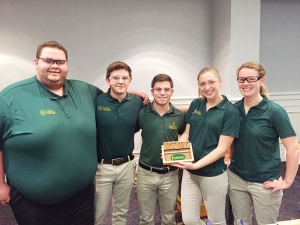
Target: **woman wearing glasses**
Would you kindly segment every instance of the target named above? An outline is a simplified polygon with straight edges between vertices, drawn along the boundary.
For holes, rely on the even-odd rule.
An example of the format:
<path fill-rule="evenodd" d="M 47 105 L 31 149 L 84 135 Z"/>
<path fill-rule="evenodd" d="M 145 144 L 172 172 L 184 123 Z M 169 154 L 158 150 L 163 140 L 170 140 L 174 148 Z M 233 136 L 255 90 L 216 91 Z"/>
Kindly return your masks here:
<path fill-rule="evenodd" d="M 181 201 L 183 222 L 187 225 L 194 224 L 205 224 L 200 218 L 200 209 L 203 198 L 207 211 L 208 217 L 212 224 L 226 224 L 225 213 L 225 207 L 226 195 L 228 187 L 228 177 L 224 160 L 224 155 L 232 143 L 235 137 L 238 137 L 239 129 L 239 117 L 237 109 L 230 103 L 226 97 L 220 93 L 221 80 L 217 69 L 210 67 L 205 67 L 200 71 L 197 79 L 198 81 L 200 98 L 193 100 L 189 108 L 186 119 L 187 125 L 184 133 L 180 138 L 181 141 L 188 140 L 192 143 L 195 161 L 197 163 L 185 163 L 183 162 L 173 165 L 185 169 L 183 173 L 181 192 Z"/>
<path fill-rule="evenodd" d="M 269 99 L 264 85 L 265 79 L 265 70 L 258 62 L 247 62 L 237 69 L 237 74 L 238 86 L 244 98 L 235 104 L 239 111 L 240 121 L 240 131 L 239 138 L 234 140 L 234 149 L 231 153 L 231 163 L 229 166 L 229 194 L 235 219 L 235 224 L 239 223 L 240 219 L 244 219 L 246 224 L 252 224 L 252 208 L 254 207 L 256 218 L 258 224 L 276 224 L 282 197 L 282 190 L 289 188 L 295 177 L 298 168 L 299 152 L 299 148 L 295 133 L 292 127 L 287 114 L 284 109 Z M 286 161 L 287 167 L 284 181 L 281 179 L 280 168 L 279 136 L 286 149 Z"/>

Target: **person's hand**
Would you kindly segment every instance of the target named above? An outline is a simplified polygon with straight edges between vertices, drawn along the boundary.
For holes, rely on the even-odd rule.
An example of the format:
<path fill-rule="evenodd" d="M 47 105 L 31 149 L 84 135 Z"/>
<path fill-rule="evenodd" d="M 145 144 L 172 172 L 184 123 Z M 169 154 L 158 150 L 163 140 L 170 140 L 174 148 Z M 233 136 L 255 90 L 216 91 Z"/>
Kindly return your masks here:
<path fill-rule="evenodd" d="M 231 162 L 229 158 L 228 161 L 226 163 L 227 169 L 228 169 Z"/>
<path fill-rule="evenodd" d="M 193 170 L 197 169 L 194 164 L 195 163 L 187 162 L 177 162 L 179 163 L 174 163 L 170 165 L 173 166 L 174 166 L 179 168 Z"/>
<path fill-rule="evenodd" d="M 143 99 L 143 105 L 148 105 L 150 102 L 149 96 L 144 92 L 136 90 L 127 90 L 127 94 L 128 93 L 134 94 Z"/>
<path fill-rule="evenodd" d="M 283 181 L 280 177 L 280 179 L 272 181 L 267 181 L 263 183 L 263 189 L 268 189 L 272 188 L 273 189 L 271 193 L 272 194 L 277 191 L 282 190 L 289 188 L 291 184 L 288 184 L 284 179 Z"/>
<path fill-rule="evenodd" d="M 144 92 L 141 92 L 141 98 L 143 98 L 143 105 L 148 105 L 150 102 L 149 96 Z"/>
<path fill-rule="evenodd" d="M 10 199 L 10 187 L 5 183 L 1 183 L 0 186 L 0 204 L 4 205 L 8 203 Z"/>

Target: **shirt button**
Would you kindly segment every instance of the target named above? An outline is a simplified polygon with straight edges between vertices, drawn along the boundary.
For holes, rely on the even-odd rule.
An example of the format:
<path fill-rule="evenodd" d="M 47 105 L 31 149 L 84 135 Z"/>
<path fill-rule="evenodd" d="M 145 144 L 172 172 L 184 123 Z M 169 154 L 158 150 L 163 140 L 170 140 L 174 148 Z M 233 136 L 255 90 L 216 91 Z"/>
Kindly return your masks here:
<path fill-rule="evenodd" d="M 68 110 L 66 113 L 69 114 Z"/>

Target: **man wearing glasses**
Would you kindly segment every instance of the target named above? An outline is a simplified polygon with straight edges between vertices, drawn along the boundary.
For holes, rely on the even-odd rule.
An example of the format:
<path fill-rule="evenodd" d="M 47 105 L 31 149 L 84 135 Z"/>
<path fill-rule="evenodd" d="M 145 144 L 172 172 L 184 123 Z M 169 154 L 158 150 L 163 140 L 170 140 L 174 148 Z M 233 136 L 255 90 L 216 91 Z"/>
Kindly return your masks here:
<path fill-rule="evenodd" d="M 136 131 L 136 124 L 138 114 L 143 105 L 143 100 L 137 95 L 126 93 L 132 78 L 132 70 L 126 63 L 117 61 L 108 66 L 106 76 L 106 82 L 110 87 L 107 93 L 98 96 L 97 103 L 96 117 L 97 125 L 98 159 L 98 167 L 95 179 L 95 225 L 104 224 L 107 209 L 112 193 L 113 201 L 113 211 L 112 216 L 113 224 L 126 224 L 126 214 L 128 210 L 130 197 L 135 178 L 136 162 L 132 153 L 134 146 L 134 135 Z"/>
<path fill-rule="evenodd" d="M 162 224 L 176 224 L 175 219 L 174 210 L 178 189 L 177 167 L 168 166 L 168 167 L 163 166 L 161 155 L 161 146 L 163 142 L 176 141 L 178 140 L 178 134 L 183 134 L 185 127 L 185 114 L 174 107 L 169 101 L 174 91 L 172 78 L 165 74 L 159 74 L 154 77 L 151 84 L 152 89 L 151 92 L 154 98 L 153 103 L 147 106 L 140 111 L 138 118 L 138 124 L 140 129 L 142 129 L 142 137 L 143 141 L 141 151 L 138 171 L 137 176 L 137 186 L 138 202 L 141 215 L 140 218 L 140 225 L 149 224 L 154 224 L 154 214 L 156 202 L 156 197 L 158 197 L 162 220 Z"/>
<path fill-rule="evenodd" d="M 51 41 L 38 45 L 35 62 L 36 76 L 10 85 L 1 92 L 0 96 L 5 103 L 7 107 L 0 107 L 5 116 L 4 133 L 2 137 L 0 168 L 4 165 L 4 170 L 10 186 L 10 198 L 8 188 L 4 182 L 2 169 L 0 189 L 0 200 L 4 203 L 9 202 L 18 224 L 93 224 L 94 220 L 93 209 L 94 187 L 92 181 L 96 172 L 97 164 L 95 110 L 96 97 L 103 92 L 94 86 L 81 81 L 66 79 L 68 71 L 68 58 L 67 51 L 59 42 Z M 5 195 L 1 190 L 6 190 Z"/>
<path fill-rule="evenodd" d="M 68 59 L 67 50 L 55 40 L 38 45 L 35 62 L 36 76 L 13 84 L 4 89 L 0 94 L 0 129 L 1 133 L 0 150 L 0 203 L 5 204 L 9 203 L 19 225 L 77 224 L 84 225 L 94 225 L 94 186 L 93 181 L 97 168 L 97 140 L 95 116 L 95 111 L 97 96 L 103 92 L 96 87 L 81 81 L 66 79 L 68 71 Z M 4 182 L 4 171 L 7 177 L 10 187 Z"/>

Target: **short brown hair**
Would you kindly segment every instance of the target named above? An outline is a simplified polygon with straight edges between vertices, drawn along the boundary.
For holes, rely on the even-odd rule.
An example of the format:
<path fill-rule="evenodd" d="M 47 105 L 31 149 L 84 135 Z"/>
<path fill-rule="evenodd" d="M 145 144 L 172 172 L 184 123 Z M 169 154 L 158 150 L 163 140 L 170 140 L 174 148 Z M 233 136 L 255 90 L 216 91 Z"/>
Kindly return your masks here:
<path fill-rule="evenodd" d="M 125 63 L 120 61 L 119 61 L 111 63 L 109 66 L 108 66 L 106 74 L 106 78 L 109 78 L 111 73 L 116 70 L 125 69 L 129 74 L 130 78 L 132 78 L 132 71 L 130 67 Z"/>
<path fill-rule="evenodd" d="M 55 41 L 48 41 L 43 43 L 38 46 L 36 54 L 36 57 L 38 60 L 40 56 L 43 48 L 47 47 L 60 49 L 61 50 L 65 53 L 66 59 L 67 62 L 68 60 L 68 56 L 67 51 L 64 46 L 63 46 L 59 43 Z"/>
<path fill-rule="evenodd" d="M 170 84 L 171 88 L 173 88 L 173 82 L 171 78 L 171 77 L 166 74 L 159 74 L 157 75 L 153 78 L 153 79 L 151 83 L 151 88 L 153 88 L 154 87 L 156 82 L 161 82 L 168 81 Z"/>
<path fill-rule="evenodd" d="M 250 61 L 241 65 L 237 70 L 237 77 L 239 77 L 239 73 L 241 69 L 246 68 L 256 70 L 261 78 L 265 77 L 265 70 L 263 66 L 259 63 L 254 61 Z M 269 94 L 268 94 L 266 86 L 263 83 L 260 87 L 260 94 L 264 94 L 265 96 L 269 98 Z"/>

